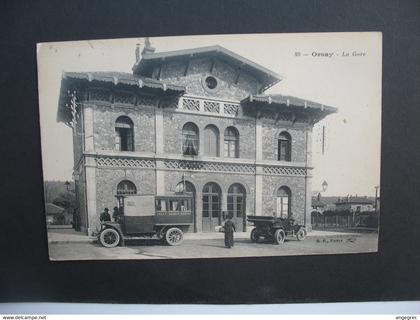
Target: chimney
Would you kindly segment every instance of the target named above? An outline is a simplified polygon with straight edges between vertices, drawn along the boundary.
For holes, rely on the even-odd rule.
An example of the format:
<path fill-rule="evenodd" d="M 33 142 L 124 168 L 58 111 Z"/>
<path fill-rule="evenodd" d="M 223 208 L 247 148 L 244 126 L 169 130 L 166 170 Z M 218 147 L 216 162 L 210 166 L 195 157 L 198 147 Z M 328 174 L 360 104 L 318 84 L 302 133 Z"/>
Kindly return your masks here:
<path fill-rule="evenodd" d="M 145 45 L 142 51 L 142 55 L 151 54 L 155 52 L 155 48 L 151 46 L 151 45 L 149 37 L 146 37 L 145 41 Z"/>

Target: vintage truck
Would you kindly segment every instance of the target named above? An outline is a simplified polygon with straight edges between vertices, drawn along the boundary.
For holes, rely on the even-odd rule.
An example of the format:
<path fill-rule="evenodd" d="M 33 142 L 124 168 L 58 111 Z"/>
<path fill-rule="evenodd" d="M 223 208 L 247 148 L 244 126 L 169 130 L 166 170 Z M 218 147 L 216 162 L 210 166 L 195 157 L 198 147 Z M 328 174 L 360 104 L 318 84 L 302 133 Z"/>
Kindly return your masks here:
<path fill-rule="evenodd" d="M 183 240 L 183 235 L 193 224 L 193 200 L 192 196 L 184 195 L 161 196 L 147 195 L 126 195 L 122 196 L 117 195 L 120 215 L 118 221 L 110 221 L 101 223 L 101 230 L 98 236 L 98 240 L 104 247 L 111 248 L 120 245 L 125 245 L 125 240 L 144 238 L 156 238 L 164 241 L 169 245 L 173 246 L 181 244 Z"/>
<path fill-rule="evenodd" d="M 248 222 L 249 222 L 255 226 L 251 231 L 250 238 L 252 242 L 257 242 L 260 237 L 273 240 L 276 244 L 280 244 L 284 242 L 286 236 L 296 237 L 297 240 L 301 241 L 305 239 L 307 234 L 306 229 L 304 225 L 296 224 L 294 219 L 288 218 L 282 218 L 270 216 L 258 216 L 248 215 L 247 218 Z"/>

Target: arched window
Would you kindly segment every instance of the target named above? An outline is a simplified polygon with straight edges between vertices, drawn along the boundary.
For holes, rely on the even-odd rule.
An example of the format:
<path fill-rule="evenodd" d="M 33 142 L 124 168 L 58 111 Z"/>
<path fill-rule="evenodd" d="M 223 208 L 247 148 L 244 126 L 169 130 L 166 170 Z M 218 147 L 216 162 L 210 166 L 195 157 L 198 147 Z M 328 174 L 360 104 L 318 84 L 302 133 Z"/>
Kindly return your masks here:
<path fill-rule="evenodd" d="M 230 158 L 238 158 L 239 156 L 239 133 L 236 128 L 232 127 L 228 127 L 225 131 L 224 136 L 224 156 Z"/>
<path fill-rule="evenodd" d="M 182 194 L 193 194 L 195 197 L 195 188 L 193 184 L 191 182 L 187 181 L 182 181 L 178 183 L 175 189 L 175 193 Z"/>
<path fill-rule="evenodd" d="M 119 183 L 117 187 L 117 195 L 130 195 L 137 194 L 137 190 L 135 184 L 132 182 L 128 180 L 124 180 Z"/>
<path fill-rule="evenodd" d="M 285 186 L 281 186 L 277 191 L 277 203 L 276 216 L 282 218 L 286 218 L 291 217 L 290 207 L 291 203 L 291 192 L 289 188 Z"/>
<path fill-rule="evenodd" d="M 291 161 L 291 137 L 289 133 L 285 132 L 281 132 L 279 135 L 278 140 L 278 160 L 281 161 Z"/>
<path fill-rule="evenodd" d="M 190 122 L 184 125 L 182 130 L 183 142 L 183 154 L 186 155 L 198 155 L 199 147 L 199 132 L 198 127 L 194 124 Z"/>
<path fill-rule="evenodd" d="M 134 140 L 133 123 L 131 119 L 125 116 L 121 116 L 116 120 L 115 127 L 116 137 L 115 144 L 116 150 L 121 151 L 134 151 Z"/>
<path fill-rule="evenodd" d="M 204 132 L 204 154 L 208 156 L 217 157 L 219 156 L 219 131 L 216 126 L 213 125 L 209 125 L 205 127 Z"/>

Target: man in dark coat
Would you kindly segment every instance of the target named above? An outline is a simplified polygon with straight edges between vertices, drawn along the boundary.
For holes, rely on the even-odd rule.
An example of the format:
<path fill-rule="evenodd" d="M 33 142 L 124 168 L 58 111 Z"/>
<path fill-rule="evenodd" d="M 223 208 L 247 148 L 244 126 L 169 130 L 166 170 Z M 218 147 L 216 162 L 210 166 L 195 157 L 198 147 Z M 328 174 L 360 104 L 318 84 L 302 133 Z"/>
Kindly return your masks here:
<path fill-rule="evenodd" d="M 120 212 L 118 207 L 114 207 L 113 209 L 113 213 L 112 216 L 115 222 L 119 222 L 120 220 L 120 216 L 121 218 Z"/>
<path fill-rule="evenodd" d="M 232 215 L 229 214 L 224 224 L 224 233 L 225 247 L 230 248 L 234 246 L 234 237 L 233 235 L 236 230 L 236 229 L 235 225 L 231 219 L 232 219 Z"/>
<path fill-rule="evenodd" d="M 111 221 L 111 218 L 109 213 L 109 209 L 107 208 L 105 208 L 103 212 L 100 215 L 100 221 L 103 222 Z"/>

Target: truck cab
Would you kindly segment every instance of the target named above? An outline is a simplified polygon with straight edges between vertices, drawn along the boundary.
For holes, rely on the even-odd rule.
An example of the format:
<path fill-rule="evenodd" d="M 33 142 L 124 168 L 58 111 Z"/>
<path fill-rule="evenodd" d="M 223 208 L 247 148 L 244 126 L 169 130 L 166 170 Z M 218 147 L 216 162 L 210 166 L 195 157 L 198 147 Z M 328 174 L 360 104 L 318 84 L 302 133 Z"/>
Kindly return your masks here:
<path fill-rule="evenodd" d="M 193 215 L 192 196 L 186 195 L 165 195 L 161 196 L 147 195 L 118 195 L 117 197 L 120 216 L 118 221 L 102 223 L 99 235 L 99 240 L 102 245 L 109 248 L 125 244 L 125 240 L 140 238 L 157 238 L 164 241 L 169 245 L 179 245 L 183 240 L 183 234 L 193 227 Z"/>

